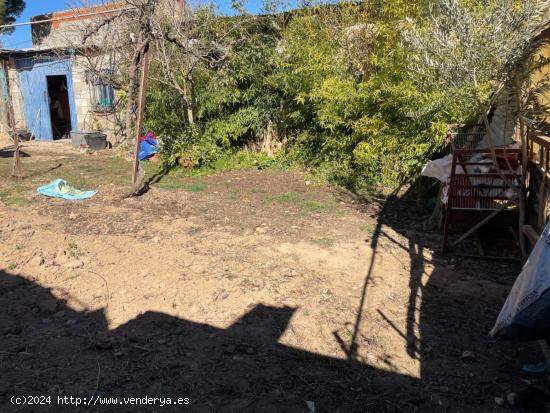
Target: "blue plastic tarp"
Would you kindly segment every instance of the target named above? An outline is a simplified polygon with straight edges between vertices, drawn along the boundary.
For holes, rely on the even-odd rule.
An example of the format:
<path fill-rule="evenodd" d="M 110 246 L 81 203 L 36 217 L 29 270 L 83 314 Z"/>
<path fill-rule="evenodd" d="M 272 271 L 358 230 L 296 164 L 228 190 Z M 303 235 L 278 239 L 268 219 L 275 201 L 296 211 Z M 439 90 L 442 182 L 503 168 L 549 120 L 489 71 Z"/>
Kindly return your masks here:
<path fill-rule="evenodd" d="M 37 187 L 37 192 L 42 195 L 70 200 L 82 200 L 87 199 L 95 195 L 97 191 L 82 191 L 73 187 L 64 180 L 62 179 L 57 179 L 49 183 L 38 188 Z"/>
<path fill-rule="evenodd" d="M 138 157 L 140 161 L 148 158 L 154 154 L 158 152 L 158 142 L 156 136 L 152 132 L 148 132 L 147 134 L 140 138 Z"/>

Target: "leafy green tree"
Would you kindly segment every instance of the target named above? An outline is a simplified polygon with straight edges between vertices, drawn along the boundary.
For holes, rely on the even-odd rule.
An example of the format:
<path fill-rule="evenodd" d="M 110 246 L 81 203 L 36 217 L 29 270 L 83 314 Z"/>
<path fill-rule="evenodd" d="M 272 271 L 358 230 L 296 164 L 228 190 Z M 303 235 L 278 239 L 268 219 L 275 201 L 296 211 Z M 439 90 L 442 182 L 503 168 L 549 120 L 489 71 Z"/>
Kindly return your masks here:
<path fill-rule="evenodd" d="M 189 44 L 210 52 L 201 54 L 203 60 L 185 60 L 184 55 L 167 60 L 173 74 L 183 73 L 167 81 L 166 64 L 157 67 L 158 82 L 153 84 L 148 122 L 157 125 L 159 134 L 169 134 L 174 138 L 165 148 L 167 163 L 174 164 L 178 158 L 190 159 L 196 164 L 210 163 L 225 152 L 254 147 L 267 136 L 274 135 L 284 146 L 283 155 L 292 161 L 318 168 L 345 185 L 358 188 L 365 185 L 396 185 L 413 180 L 426 160 L 443 148 L 446 124 L 465 120 L 472 115 L 472 109 L 464 100 L 442 100 L 440 91 L 426 87 L 415 80 L 410 69 L 410 50 L 403 45 L 402 34 L 407 27 L 407 17 L 426 23 L 425 2 L 374 0 L 370 2 L 323 5 L 258 17 L 241 14 L 229 18 L 203 13 L 194 23 L 201 21 L 199 42 Z M 187 110 L 192 104 L 193 122 L 173 112 Z M 190 66 L 194 70 L 191 77 L 186 75 Z M 174 56 L 185 51 L 174 49 Z M 213 12 L 203 8 L 200 13 Z"/>
<path fill-rule="evenodd" d="M 407 66 L 407 51 L 402 47 L 400 30 L 407 16 L 421 16 L 421 7 L 415 2 L 390 1 L 377 3 L 343 4 L 333 7 L 320 7 L 304 10 L 292 18 L 281 39 L 281 52 L 273 78 L 284 93 L 286 123 L 290 129 L 288 150 L 291 156 L 313 165 L 327 167 L 335 172 L 340 181 L 353 186 L 369 184 L 393 184 L 406 182 L 414 178 L 425 161 L 440 149 L 443 143 L 445 125 L 459 112 L 451 107 L 429 107 L 428 103 L 434 99 L 433 93 L 427 92 L 413 83 Z"/>

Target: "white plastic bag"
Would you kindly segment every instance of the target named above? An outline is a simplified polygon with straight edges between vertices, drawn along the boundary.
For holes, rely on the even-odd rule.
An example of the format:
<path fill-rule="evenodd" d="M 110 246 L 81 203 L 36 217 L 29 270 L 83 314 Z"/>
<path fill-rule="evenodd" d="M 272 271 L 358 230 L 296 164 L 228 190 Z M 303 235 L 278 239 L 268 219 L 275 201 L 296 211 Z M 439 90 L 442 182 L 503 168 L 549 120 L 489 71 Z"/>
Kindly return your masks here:
<path fill-rule="evenodd" d="M 536 340 L 550 337 L 550 222 L 549 222 L 535 246 L 529 258 L 515 282 L 498 317 L 495 325 L 490 333 L 490 338 L 499 338 L 526 341 Z"/>

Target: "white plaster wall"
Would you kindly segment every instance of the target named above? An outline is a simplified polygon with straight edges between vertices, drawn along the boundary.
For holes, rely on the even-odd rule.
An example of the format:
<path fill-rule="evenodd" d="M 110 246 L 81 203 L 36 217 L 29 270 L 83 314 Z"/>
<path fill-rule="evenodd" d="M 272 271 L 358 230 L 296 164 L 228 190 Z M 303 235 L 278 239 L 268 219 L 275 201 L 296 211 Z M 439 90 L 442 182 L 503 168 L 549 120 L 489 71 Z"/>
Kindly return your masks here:
<path fill-rule="evenodd" d="M 73 85 L 76 112 L 77 110 L 77 126 L 79 130 L 100 130 L 107 134 L 107 139 L 111 142 L 116 142 L 120 127 L 117 121 L 117 114 L 111 114 L 95 113 L 93 110 L 93 104 L 90 86 L 86 79 L 86 66 L 84 58 L 80 57 L 74 57 L 72 63 Z"/>
<path fill-rule="evenodd" d="M 11 67 L 8 71 L 9 82 L 15 121 L 15 125 L 16 129 L 26 129 L 26 125 L 24 107 L 24 103 L 20 85 L 19 72 L 15 69 Z"/>

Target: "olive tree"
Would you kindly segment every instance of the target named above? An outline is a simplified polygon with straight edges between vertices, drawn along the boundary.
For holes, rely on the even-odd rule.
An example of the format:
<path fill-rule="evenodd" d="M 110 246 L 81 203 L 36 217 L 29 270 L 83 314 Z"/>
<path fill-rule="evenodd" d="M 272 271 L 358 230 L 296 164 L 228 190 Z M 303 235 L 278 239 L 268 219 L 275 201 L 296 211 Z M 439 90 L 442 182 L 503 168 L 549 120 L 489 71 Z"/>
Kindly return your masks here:
<path fill-rule="evenodd" d="M 493 154 L 493 163 L 503 180 L 515 189 L 520 202 L 520 225 L 523 221 L 525 212 L 523 194 L 526 173 L 523 161 L 522 186 L 512 185 L 499 166 L 495 154 L 495 131 L 491 127 L 488 117 L 488 112 L 495 102 L 504 95 L 512 108 L 513 123 L 519 125 L 525 160 L 526 156 L 526 124 L 532 120 L 530 97 L 548 88 L 548 79 L 544 76 L 537 86 L 532 84 L 532 71 L 549 62 L 538 58 L 537 52 L 544 43 L 540 34 L 550 15 L 550 0 L 433 0 L 427 12 L 429 17 L 421 23 L 409 20 L 402 39 L 410 50 L 409 68 L 415 81 L 427 87 L 438 90 L 441 100 L 461 99 L 477 106 L 486 130 L 487 143 Z"/>
<path fill-rule="evenodd" d="M 483 122 L 486 126 L 489 143 L 494 141 L 486 113 L 502 93 L 515 93 L 515 116 L 518 121 L 528 118 L 526 101 L 522 99 L 529 88 L 530 77 L 536 53 L 543 43 L 539 35 L 543 24 L 547 22 L 550 15 L 550 1 L 534 0 L 519 1 L 515 0 L 494 0 L 474 2 L 462 0 L 435 0 L 429 8 L 427 20 L 421 25 L 409 19 L 403 38 L 411 53 L 409 67 L 416 81 L 428 87 L 439 90 L 442 100 L 464 99 L 478 105 Z"/>

